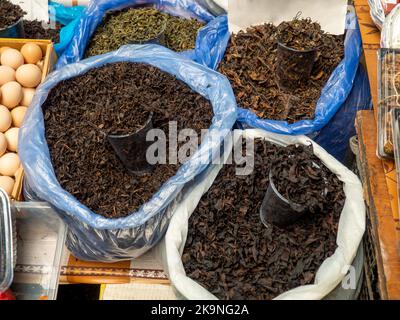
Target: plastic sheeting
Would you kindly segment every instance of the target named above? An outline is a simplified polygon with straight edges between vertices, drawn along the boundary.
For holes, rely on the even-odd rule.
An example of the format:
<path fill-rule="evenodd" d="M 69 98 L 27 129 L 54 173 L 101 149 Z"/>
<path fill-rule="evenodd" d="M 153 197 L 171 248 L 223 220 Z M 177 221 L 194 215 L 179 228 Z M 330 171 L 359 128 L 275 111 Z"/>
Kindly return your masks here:
<path fill-rule="evenodd" d="M 332 119 L 337 114 L 347 118 L 347 113 L 337 113 L 344 105 L 354 85 L 360 58 L 362 51 L 362 42 L 356 16 L 352 14 L 348 14 L 346 26 L 347 30 L 345 40 L 345 57 L 334 71 L 322 91 L 316 107 L 314 120 L 302 120 L 289 125 L 287 121 L 266 120 L 258 118 L 256 114 L 251 110 L 240 108 L 238 110 L 238 120 L 243 128 L 258 128 L 280 134 L 299 135 L 301 134 L 308 135 L 313 138 L 321 131 L 319 135 L 321 140 L 328 139 L 323 136 L 329 136 L 338 132 L 345 132 L 353 128 L 347 124 L 350 122 L 345 119 L 336 119 L 335 126 L 329 126 L 330 130 L 321 130 L 328 125 Z M 348 145 L 347 134 L 342 134 L 342 139 L 336 138 L 335 144 L 325 145 L 328 151 L 332 153 L 337 153 L 336 148 Z M 358 87 L 354 90 L 364 90 L 361 94 L 362 97 L 369 93 L 369 88 L 365 86 Z M 362 108 L 369 108 L 369 102 L 368 104 Z M 352 112 L 353 116 L 356 113 Z"/>
<path fill-rule="evenodd" d="M 114 52 L 90 58 L 78 63 L 68 65 L 50 74 L 45 82 L 37 90 L 19 133 L 19 153 L 25 172 L 25 195 L 27 199 L 39 199 L 49 202 L 68 225 L 67 247 L 76 257 L 85 260 L 114 261 L 135 258 L 145 252 L 158 242 L 165 233 L 171 214 L 169 207 L 179 197 L 182 187 L 208 167 L 214 152 L 220 149 L 221 142 L 231 129 L 236 119 L 236 103 L 232 89 L 227 79 L 218 73 L 187 59 L 182 58 L 170 50 L 157 45 L 127 45 Z M 62 81 L 83 74 L 93 68 L 118 61 L 125 61 L 150 64 L 177 77 L 210 101 L 213 107 L 214 115 L 209 134 L 205 135 L 199 150 L 186 162 L 181 166 L 176 175 L 167 181 L 154 196 L 137 211 L 124 218 L 108 219 L 91 211 L 61 187 L 55 176 L 45 136 L 45 126 L 41 107 L 53 87 Z"/>
<path fill-rule="evenodd" d="M 370 9 L 370 13 L 371 17 L 375 24 L 381 30 L 385 22 L 385 18 L 393 9 L 396 5 L 396 4 L 400 4 L 400 0 L 368 0 L 369 7 Z"/>
<path fill-rule="evenodd" d="M 49 2 L 49 9 L 51 16 L 55 16 L 55 20 L 65 26 L 63 26 L 60 32 L 60 42 L 55 44 L 54 48 L 58 56 L 62 55 L 63 52 L 66 48 L 70 42 L 74 34 L 75 28 L 84 9 L 84 7 L 80 6 L 70 7 L 66 7 L 58 3 L 54 2 Z"/>
<path fill-rule="evenodd" d="M 337 248 L 332 256 L 326 259 L 319 268 L 316 274 L 314 284 L 297 287 L 280 295 L 275 299 L 288 299 L 292 300 L 299 299 L 322 299 L 335 289 L 341 282 L 355 258 L 365 230 L 366 211 L 364 202 L 362 185 L 357 176 L 341 164 L 318 145 L 305 136 L 297 136 L 279 135 L 257 129 L 251 129 L 241 132 L 245 138 L 262 138 L 279 145 L 299 144 L 306 145 L 313 144 L 315 154 L 343 182 L 346 199 L 340 218 L 337 236 Z M 165 237 L 160 246 L 160 253 L 163 259 L 164 268 L 173 286 L 182 298 L 194 300 L 218 299 L 198 283 L 186 276 L 181 257 L 184 249 L 188 231 L 188 223 L 190 216 L 194 211 L 202 197 L 212 185 L 223 165 L 213 165 L 192 183 L 175 209 Z M 232 148 L 232 141 L 229 146 L 227 143 L 223 157 L 223 161 L 227 160 Z"/>
<path fill-rule="evenodd" d="M 385 20 L 382 28 L 381 37 L 381 47 L 384 48 L 396 49 L 400 49 L 400 32 L 399 34 L 400 26 L 400 1 L 392 10 Z"/>
<path fill-rule="evenodd" d="M 357 112 L 361 110 L 367 110 L 372 108 L 372 103 L 368 76 L 361 64 L 360 63 L 355 79 L 353 88 L 345 102 L 328 124 L 324 127 L 322 129 L 313 140 L 325 149 L 338 160 L 343 163 L 349 150 L 349 139 L 356 134 L 354 123 Z"/>
<path fill-rule="evenodd" d="M 383 25 L 385 18 L 385 11 L 382 4 L 382 0 L 368 0 L 368 2 L 370 10 L 370 14 L 373 21 L 378 28 L 381 29 Z"/>
<path fill-rule="evenodd" d="M 213 14 L 215 15 L 219 15 L 226 14 L 228 11 L 228 0 L 196 0 L 200 5 L 206 8 Z"/>
<path fill-rule="evenodd" d="M 183 55 L 209 67 L 215 70 L 222 58 L 229 40 L 229 33 L 227 19 L 226 15 L 216 18 L 193 0 L 100 0 L 91 2 L 78 22 L 75 34 L 67 49 L 59 59 L 56 65 L 56 69 L 71 63 L 81 60 L 84 56 L 87 45 L 99 24 L 101 23 L 105 14 L 111 10 L 120 10 L 129 7 L 144 5 L 154 5 L 157 9 L 170 14 L 187 18 L 196 18 L 208 24 L 200 30 L 196 42 L 196 48 L 183 53 Z"/>

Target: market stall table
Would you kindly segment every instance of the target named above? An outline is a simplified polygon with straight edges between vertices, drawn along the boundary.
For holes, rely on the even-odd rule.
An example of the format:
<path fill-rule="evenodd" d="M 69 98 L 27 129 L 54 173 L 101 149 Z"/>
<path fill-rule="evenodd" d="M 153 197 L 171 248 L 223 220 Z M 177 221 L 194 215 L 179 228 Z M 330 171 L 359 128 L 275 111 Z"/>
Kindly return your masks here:
<path fill-rule="evenodd" d="M 382 299 L 400 299 L 400 257 L 398 247 L 398 242 L 400 235 L 397 195 L 396 173 L 393 161 L 383 161 L 376 157 L 376 130 L 377 80 L 377 51 L 379 47 L 380 35 L 379 31 L 374 25 L 369 13 L 368 0 L 355 0 L 355 6 L 362 34 L 365 61 L 370 81 L 372 96 L 375 107 L 373 111 L 360 111 L 355 122 L 359 140 L 361 167 L 361 174 L 364 185 L 365 195 L 369 210 L 369 216 L 372 226 L 376 255 L 378 262 L 379 292 Z M 60 283 L 100 284 L 118 284 L 141 283 L 149 285 L 164 285 L 169 283 L 168 279 L 162 269 L 161 263 L 153 251 L 136 260 L 113 263 L 87 262 L 76 259 L 66 250 L 62 263 Z"/>
<path fill-rule="evenodd" d="M 378 289 L 381 299 L 400 299 L 400 257 L 399 244 L 400 234 L 396 170 L 394 161 L 379 159 L 376 154 L 377 140 L 377 95 L 378 91 L 377 84 L 377 52 L 380 47 L 380 33 L 371 19 L 367 0 L 355 0 L 355 5 L 362 36 L 365 61 L 368 73 L 374 107 L 374 111 L 360 111 L 357 116 L 356 123 L 359 145 L 361 170 L 360 174 L 364 185 L 364 193 L 368 207 L 372 238 L 377 262 L 378 280 Z"/>
<path fill-rule="evenodd" d="M 60 283 L 100 284 L 127 284 L 133 282 L 139 282 L 145 284 L 167 284 L 170 282 L 162 269 L 162 265 L 156 253 L 155 248 L 136 260 L 112 263 L 90 262 L 78 260 L 74 257 L 66 250 L 62 262 Z"/>

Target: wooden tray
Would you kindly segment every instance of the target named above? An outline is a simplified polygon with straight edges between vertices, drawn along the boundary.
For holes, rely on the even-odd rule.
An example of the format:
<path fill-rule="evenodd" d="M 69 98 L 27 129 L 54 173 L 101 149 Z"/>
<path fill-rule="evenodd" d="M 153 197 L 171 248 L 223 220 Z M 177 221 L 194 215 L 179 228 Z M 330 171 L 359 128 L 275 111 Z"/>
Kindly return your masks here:
<path fill-rule="evenodd" d="M 51 71 L 56 61 L 57 57 L 53 48 L 53 44 L 51 40 L 42 40 L 22 39 L 4 38 L 0 38 L 0 48 L 6 46 L 15 49 L 20 50 L 23 45 L 27 43 L 34 43 L 38 45 L 42 50 L 44 59 L 44 63 L 42 73 L 42 82 L 44 82 L 46 77 Z M 17 172 L 15 176 L 15 183 L 14 188 L 11 195 L 11 199 L 21 201 L 23 198 L 22 192 L 23 184 L 24 171 L 22 165 Z"/>

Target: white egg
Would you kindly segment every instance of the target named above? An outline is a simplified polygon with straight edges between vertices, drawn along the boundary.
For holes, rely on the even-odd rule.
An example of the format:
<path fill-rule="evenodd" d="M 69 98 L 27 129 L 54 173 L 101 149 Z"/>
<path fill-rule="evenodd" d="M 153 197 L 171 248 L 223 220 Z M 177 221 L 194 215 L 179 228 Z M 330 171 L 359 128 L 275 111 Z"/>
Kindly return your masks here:
<path fill-rule="evenodd" d="M 6 152 L 7 148 L 7 141 L 5 135 L 2 133 L 0 133 L 0 156 L 1 156 Z"/>
<path fill-rule="evenodd" d="M 20 103 L 21 106 L 26 106 L 27 108 L 30 104 L 32 100 L 36 90 L 33 88 L 24 88 L 23 86 L 22 91 L 22 99 Z"/>
<path fill-rule="evenodd" d="M 10 128 L 12 121 L 11 114 L 9 110 L 5 106 L 1 105 L 0 106 L 0 132 L 4 132 L 6 131 Z"/>
<path fill-rule="evenodd" d="M 3 66 L 9 66 L 15 70 L 19 68 L 20 66 L 24 64 L 24 58 L 20 51 L 10 48 L 3 51 L 0 58 L 0 61 Z"/>
<path fill-rule="evenodd" d="M 30 88 L 34 88 L 38 86 L 40 84 L 42 76 L 42 72 L 39 67 L 34 64 L 25 64 L 21 66 L 16 70 L 16 78 L 19 83 L 24 87 Z"/>
<path fill-rule="evenodd" d="M 11 110 L 11 114 L 13 126 L 17 127 L 17 128 L 21 127 L 22 124 L 25 116 L 26 110 L 27 112 L 27 107 L 21 106 L 20 106 Z"/>
<path fill-rule="evenodd" d="M 16 81 L 12 81 L 5 84 L 0 88 L 1 92 L 1 104 L 5 106 L 10 109 L 11 109 L 19 105 L 21 100 L 23 96 L 22 92 L 22 88 L 20 84 Z"/>
<path fill-rule="evenodd" d="M 16 152 L 17 150 L 18 144 L 18 140 L 19 128 L 14 127 L 5 132 L 5 134 L 4 134 L 7 141 L 7 148 L 9 151 Z"/>
<path fill-rule="evenodd" d="M 9 195 L 7 196 L 11 196 L 11 194 L 13 190 L 15 182 L 14 179 L 8 176 L 0 176 L 0 188 L 1 188 Z"/>
<path fill-rule="evenodd" d="M 1 86 L 8 82 L 17 80 L 16 79 L 16 73 L 14 69 L 9 66 L 0 66 L 0 86 Z"/>
<path fill-rule="evenodd" d="M 1 157 L 0 158 L 0 173 L 1 175 L 10 176 L 10 177 L 14 176 L 16 172 L 20 166 L 20 161 L 19 156 L 15 153 L 10 152 L 5 154 Z"/>

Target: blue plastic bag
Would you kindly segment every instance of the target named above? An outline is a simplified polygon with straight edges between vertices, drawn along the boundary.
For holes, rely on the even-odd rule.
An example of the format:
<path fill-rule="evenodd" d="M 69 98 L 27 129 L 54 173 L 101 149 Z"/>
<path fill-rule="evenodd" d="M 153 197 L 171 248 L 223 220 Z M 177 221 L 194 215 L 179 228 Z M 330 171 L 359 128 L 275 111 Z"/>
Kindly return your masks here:
<path fill-rule="evenodd" d="M 314 120 L 303 120 L 290 124 L 286 121 L 268 120 L 258 118 L 254 112 L 248 109 L 238 108 L 238 122 L 245 128 L 260 128 L 269 131 L 282 134 L 298 135 L 302 134 L 309 135 L 314 138 L 318 132 L 328 124 L 345 102 L 353 87 L 362 51 L 362 42 L 356 16 L 350 13 L 347 17 L 347 21 L 346 25 L 347 29 L 345 40 L 345 57 L 334 71 L 322 91 L 316 107 Z M 347 141 L 337 139 L 335 144 L 324 145 L 328 152 L 334 151 L 331 148 L 336 148 L 338 144 L 347 144 Z M 320 134 L 327 135 L 331 135 L 335 132 L 328 130 L 324 130 Z M 334 130 L 346 130 L 346 128 L 337 128 Z M 348 121 L 345 121 L 342 126 L 348 125 Z M 338 126 L 340 126 L 340 119 L 337 120 Z"/>
<path fill-rule="evenodd" d="M 49 7 L 50 17 L 54 19 L 63 25 L 62 29 L 60 31 L 60 42 L 55 44 L 54 48 L 58 56 L 62 55 L 63 52 L 70 42 L 73 36 L 75 28 L 84 9 L 84 7 L 80 6 L 70 7 L 66 7 L 58 3 L 54 2 L 49 2 Z"/>
<path fill-rule="evenodd" d="M 327 150 L 339 161 L 344 162 L 345 158 L 349 149 L 349 139 L 356 134 L 355 126 L 354 124 L 356 115 L 359 110 L 367 110 L 372 108 L 372 102 L 368 76 L 361 64 L 360 64 L 354 81 L 354 85 L 346 101 L 331 120 L 317 135 L 314 139 L 317 143 Z"/>
<path fill-rule="evenodd" d="M 220 74 L 196 63 L 182 57 L 168 49 L 157 45 L 127 45 L 116 51 L 84 60 L 78 63 L 68 65 L 50 74 L 47 79 L 37 90 L 19 133 L 19 154 L 25 170 L 25 199 L 37 199 L 49 202 L 68 225 L 67 247 L 78 258 L 86 260 L 114 261 L 135 258 L 148 250 L 160 240 L 166 230 L 171 213 L 170 208 L 181 193 L 182 187 L 208 167 L 212 158 L 221 147 L 221 142 L 230 131 L 236 119 L 236 101 L 228 80 Z M 213 107 L 214 115 L 209 134 L 205 136 L 199 149 L 190 159 L 181 166 L 176 175 L 167 181 L 153 197 L 136 212 L 124 218 L 108 219 L 93 212 L 61 187 L 55 176 L 46 140 L 42 106 L 52 88 L 62 81 L 82 74 L 93 68 L 119 61 L 125 61 L 150 64 L 175 76 L 210 101 Z"/>
<path fill-rule="evenodd" d="M 59 59 L 56 65 L 56 70 L 68 64 L 81 60 L 84 56 L 86 48 L 92 36 L 108 11 L 113 10 L 120 10 L 129 7 L 141 5 L 153 5 L 159 10 L 170 14 L 187 18 L 195 18 L 203 21 L 208 24 L 200 30 L 197 37 L 195 49 L 182 53 L 182 55 L 214 69 L 216 69 L 223 56 L 229 40 L 229 34 L 227 16 L 221 16 L 216 18 L 193 0 L 99 0 L 91 2 L 78 22 L 75 30 L 75 34 L 64 53 Z"/>

